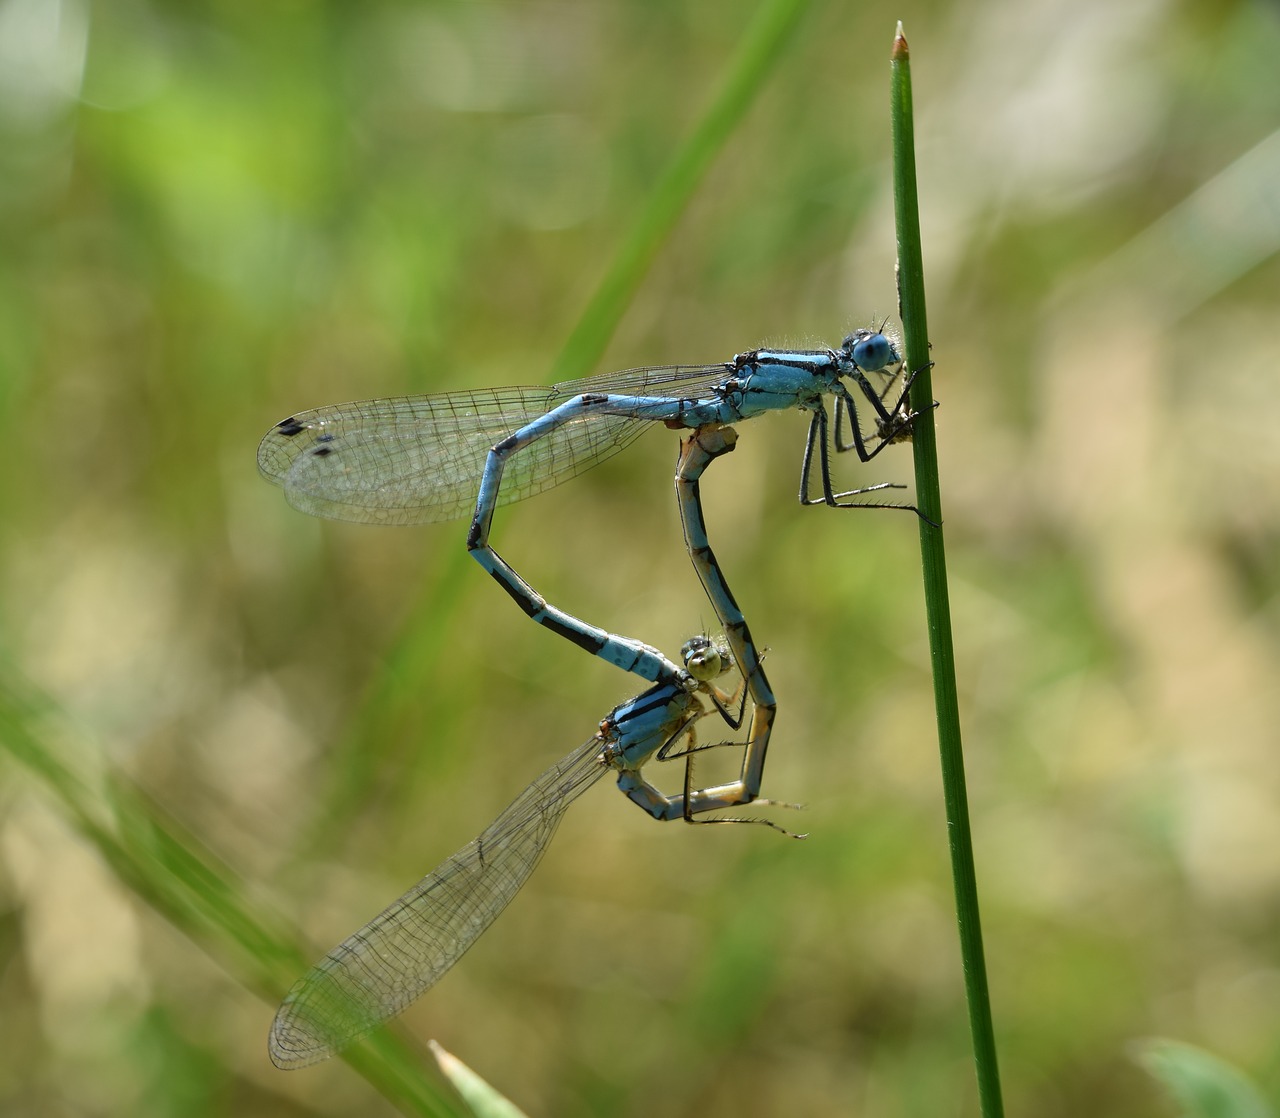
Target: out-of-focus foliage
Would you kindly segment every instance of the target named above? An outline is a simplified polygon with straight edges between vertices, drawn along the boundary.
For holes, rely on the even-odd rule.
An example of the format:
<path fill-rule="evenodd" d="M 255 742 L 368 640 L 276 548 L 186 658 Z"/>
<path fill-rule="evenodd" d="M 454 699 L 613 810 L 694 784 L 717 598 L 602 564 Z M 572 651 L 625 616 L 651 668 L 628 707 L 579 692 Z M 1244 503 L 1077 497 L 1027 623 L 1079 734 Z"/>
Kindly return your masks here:
<path fill-rule="evenodd" d="M 470 1068 L 434 1042 L 430 1047 L 441 1071 L 456 1088 L 475 1118 L 527 1118 L 522 1112 L 479 1077 Z"/>
<path fill-rule="evenodd" d="M 5 657 L 64 709 L 47 723 L 88 785 L 123 772 L 187 835 L 239 873 L 247 895 L 322 952 L 472 836 L 545 765 L 583 740 L 635 684 L 527 621 L 463 555 L 464 524 L 398 531 L 323 524 L 294 513 L 254 472 L 256 439 L 290 410 L 360 396 L 543 380 L 624 230 L 709 94 L 743 30 L 742 5 L 728 3 L 222 4 L 0 0 L 0 639 Z M 1280 598 L 1280 206 L 1280 18 L 1274 5 L 975 0 L 967 4 L 815 5 L 658 260 L 600 367 L 721 359 L 761 343 L 824 343 L 895 310 L 886 87 L 894 20 L 904 18 L 913 56 L 925 245 L 955 622 L 990 975 L 1010 1114 L 1168 1114 L 1126 1050 L 1136 1035 L 1175 1035 L 1221 1055 L 1280 1097 Z M 801 844 L 759 828 L 657 826 L 604 786 L 574 807 L 527 893 L 405 1021 L 416 1036 L 437 1038 L 531 1115 L 934 1115 L 974 1113 L 933 739 L 913 523 L 906 516 L 799 509 L 794 500 L 805 420 L 797 414 L 754 423 L 705 485 L 718 554 L 760 640 L 781 705 L 765 793 L 806 803 Z M 264 1036 L 275 1005 L 218 967 L 245 945 L 187 938 L 140 899 L 65 820 L 46 787 L 5 756 L 0 796 L 0 1111 L 179 1115 L 380 1114 L 389 1108 L 340 1062 L 286 1076 L 267 1063 Z M 711 616 L 683 554 L 670 483 L 675 437 L 658 430 L 606 466 L 496 519 L 494 543 L 552 602 L 672 652 Z M 908 477 L 906 450 L 846 474 L 850 484 Z"/>
<path fill-rule="evenodd" d="M 1260 1096 L 1253 1084 L 1231 1065 L 1192 1045 L 1160 1038 L 1153 1038 L 1135 1046 L 1135 1057 L 1161 1083 L 1176 1102 L 1185 1118 L 1273 1118 L 1274 1112 Z"/>

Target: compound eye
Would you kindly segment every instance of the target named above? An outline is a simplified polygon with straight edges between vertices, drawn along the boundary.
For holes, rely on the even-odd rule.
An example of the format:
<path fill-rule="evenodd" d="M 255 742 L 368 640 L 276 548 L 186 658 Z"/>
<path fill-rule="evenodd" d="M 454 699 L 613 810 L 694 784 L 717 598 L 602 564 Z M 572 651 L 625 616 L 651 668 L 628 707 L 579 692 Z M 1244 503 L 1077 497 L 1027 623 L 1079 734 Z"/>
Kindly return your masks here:
<path fill-rule="evenodd" d="M 852 349 L 852 358 L 859 368 L 867 372 L 877 371 L 899 362 L 900 358 L 891 342 L 883 334 L 877 333 L 863 337 L 855 343 Z"/>
<path fill-rule="evenodd" d="M 701 682 L 709 682 L 722 674 L 726 667 L 724 655 L 719 647 L 706 636 L 700 635 L 692 638 L 682 647 L 681 654 L 686 669 L 693 678 Z"/>

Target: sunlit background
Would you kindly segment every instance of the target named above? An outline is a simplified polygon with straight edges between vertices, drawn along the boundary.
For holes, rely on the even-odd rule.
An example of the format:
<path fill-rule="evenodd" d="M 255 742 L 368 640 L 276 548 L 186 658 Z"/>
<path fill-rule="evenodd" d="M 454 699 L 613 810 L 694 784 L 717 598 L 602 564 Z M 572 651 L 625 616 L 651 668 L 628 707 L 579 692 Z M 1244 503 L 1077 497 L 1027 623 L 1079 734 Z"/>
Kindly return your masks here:
<path fill-rule="evenodd" d="M 0 2 L 0 622 L 4 660 L 57 704 L 36 717 L 44 740 L 90 789 L 125 773 L 188 846 L 222 862 L 251 904 L 318 956 L 473 835 L 537 773 L 586 738 L 636 683 L 529 622 L 465 556 L 463 523 L 397 531 L 322 523 L 293 511 L 253 466 L 259 436 L 292 410 L 364 396 L 547 380 L 556 356 L 655 181 L 708 102 L 744 30 L 744 6 L 728 2 L 235 4 Z M 1175 1112 L 1133 1056 L 1144 1037 L 1173 1036 L 1230 1060 L 1280 1103 L 1280 263 L 1280 17 L 1274 4 L 975 0 L 961 4 L 813 4 L 665 246 L 598 368 L 723 359 L 763 343 L 826 344 L 895 312 L 887 56 L 898 17 L 912 45 L 927 279 L 956 642 L 990 980 L 1009 1113 L 1044 1117 Z M 800 508 L 795 500 L 805 418 L 790 413 L 753 422 L 705 484 L 716 548 L 768 660 L 780 707 L 764 791 L 807 808 L 780 817 L 805 843 L 762 828 L 658 826 L 604 784 L 575 805 L 525 894 L 405 1022 L 460 1055 L 534 1116 L 939 1116 L 977 1113 L 955 937 L 913 519 Z M 0 775 L 0 1111 L 17 1115 L 378 1115 L 392 1108 L 341 1061 L 286 1075 L 268 1064 L 265 1038 L 279 991 L 245 988 L 244 945 L 175 928 L 74 827 L 50 783 L 3 752 Z M 495 518 L 494 543 L 554 603 L 668 651 L 714 619 L 684 556 L 670 483 L 676 438 L 658 429 L 602 468 Z M 842 475 L 848 484 L 911 478 L 905 447 Z"/>

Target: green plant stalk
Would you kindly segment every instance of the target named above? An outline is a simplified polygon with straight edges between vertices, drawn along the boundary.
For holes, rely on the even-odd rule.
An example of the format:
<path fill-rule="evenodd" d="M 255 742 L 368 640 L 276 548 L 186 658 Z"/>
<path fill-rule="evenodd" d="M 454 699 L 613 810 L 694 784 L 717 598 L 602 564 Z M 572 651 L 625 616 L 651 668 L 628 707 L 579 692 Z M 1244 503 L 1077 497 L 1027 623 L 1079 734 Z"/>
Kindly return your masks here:
<path fill-rule="evenodd" d="M 915 160 L 909 50 L 899 23 L 891 55 L 891 112 L 893 128 L 894 181 L 900 314 L 903 324 L 906 368 L 918 371 L 911 392 L 911 409 L 919 414 L 912 427 L 917 503 L 926 518 L 920 520 L 922 565 L 943 785 L 962 962 L 981 1109 L 984 1118 L 1001 1118 L 1003 1109 L 982 938 L 962 750 L 946 572 L 925 299 Z"/>

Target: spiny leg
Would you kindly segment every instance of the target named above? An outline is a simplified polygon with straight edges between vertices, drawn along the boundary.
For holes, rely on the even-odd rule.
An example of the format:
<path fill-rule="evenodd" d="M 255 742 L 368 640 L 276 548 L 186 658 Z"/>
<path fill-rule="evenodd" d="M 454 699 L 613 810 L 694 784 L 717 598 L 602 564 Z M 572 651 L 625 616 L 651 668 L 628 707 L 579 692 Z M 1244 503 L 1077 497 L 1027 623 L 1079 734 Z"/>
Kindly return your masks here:
<path fill-rule="evenodd" d="M 854 490 L 835 492 L 831 483 L 827 412 L 820 401 L 816 407 L 810 424 L 802 466 L 799 500 L 803 506 L 824 505 L 837 508 L 870 508 L 907 510 L 922 515 L 915 505 L 884 502 L 851 502 L 843 499 L 890 489 L 906 488 L 897 483 L 882 483 Z M 815 448 L 817 452 L 823 492 L 821 497 L 815 498 L 810 496 L 812 466 Z M 876 452 L 890 443 L 882 442 Z M 856 418 L 852 430 L 857 431 Z"/>
<path fill-rule="evenodd" d="M 672 756 L 686 758 L 683 799 L 685 807 L 683 815 L 685 822 L 696 825 L 743 824 L 765 825 L 793 838 L 802 839 L 807 837 L 807 833 L 792 832 L 775 821 L 763 816 L 720 816 L 709 818 L 700 818 L 693 814 L 697 791 L 694 787 L 694 755 L 711 748 L 718 748 L 743 744 L 732 742 L 721 742 L 714 745 L 698 746 Z M 756 806 L 780 807 L 795 810 L 802 810 L 803 805 L 759 797 L 749 801 Z"/>
<path fill-rule="evenodd" d="M 877 393 L 860 369 L 851 375 L 876 412 L 876 445 L 868 452 L 859 424 L 856 403 L 850 393 L 842 392 L 837 393 L 833 444 L 837 453 L 856 451 L 861 461 L 868 462 L 890 444 L 910 440 L 911 426 L 920 413 L 908 409 L 908 401 L 911 388 L 919 374 L 934 364 L 930 362 L 912 372 L 905 380 L 902 388 L 891 410 L 885 407 L 884 400 L 897 375 L 887 383 L 883 392 Z M 842 420 L 847 414 L 852 441 L 846 441 L 842 434 Z M 929 407 L 938 407 L 935 400 Z"/>

